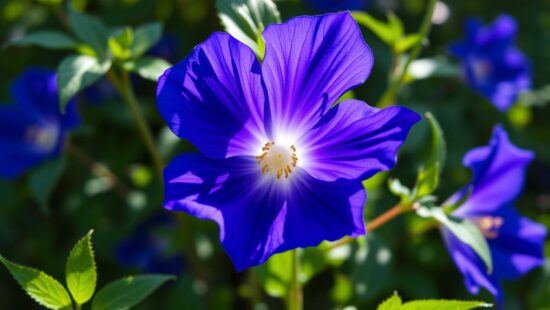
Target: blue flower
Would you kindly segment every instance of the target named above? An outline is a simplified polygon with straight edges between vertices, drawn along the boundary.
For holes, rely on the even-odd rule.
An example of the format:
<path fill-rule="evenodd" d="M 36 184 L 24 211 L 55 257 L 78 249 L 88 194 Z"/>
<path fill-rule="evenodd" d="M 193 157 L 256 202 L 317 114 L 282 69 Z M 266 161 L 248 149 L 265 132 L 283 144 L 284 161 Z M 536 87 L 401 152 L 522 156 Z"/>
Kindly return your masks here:
<path fill-rule="evenodd" d="M 366 0 L 305 0 L 306 3 L 311 6 L 315 9 L 321 12 L 327 13 L 334 12 L 343 11 L 350 10 L 348 11 L 359 10 L 363 10 L 367 8 L 370 1 Z"/>
<path fill-rule="evenodd" d="M 504 111 L 511 107 L 516 101 L 519 93 L 530 90 L 532 77 L 530 60 L 514 45 L 517 28 L 516 21 L 509 15 L 500 15 L 491 26 L 482 27 L 481 22 L 475 19 L 471 19 L 466 22 L 466 40 L 451 44 L 451 53 L 461 59 L 465 77 L 469 85 L 492 103 L 499 111 Z"/>
<path fill-rule="evenodd" d="M 271 25 L 262 33 L 265 40 L 265 58 L 261 64 L 251 49 L 226 33 L 215 33 L 195 48 L 189 56 L 165 72 L 158 81 L 157 100 L 159 111 L 173 132 L 194 144 L 200 152 L 184 154 L 174 159 L 165 171 L 165 209 L 188 212 L 199 218 L 215 221 L 219 225 L 221 243 L 238 271 L 262 263 L 274 254 L 299 247 L 315 246 L 324 240 L 336 240 L 346 235 L 355 236 L 364 234 L 363 209 L 366 197 L 361 181 L 382 170 L 388 170 L 395 165 L 397 152 L 411 128 L 421 118 L 415 112 L 399 106 L 380 110 L 358 100 L 346 100 L 334 106 L 335 102 L 347 91 L 363 83 L 369 75 L 373 65 L 373 56 L 352 16 L 348 12 L 314 17 L 297 17 L 279 25 Z"/>
<path fill-rule="evenodd" d="M 454 216 L 475 222 L 488 241 L 494 266 L 492 274 L 488 274 L 486 266 L 470 247 L 464 244 L 447 229 L 443 229 L 444 240 L 453 260 L 464 277 L 465 285 L 472 294 L 477 294 L 480 287 L 486 288 L 497 300 L 498 304 L 502 304 L 503 297 L 500 282 L 504 280 L 512 280 L 518 278 L 532 269 L 544 263 L 543 245 L 548 231 L 544 226 L 521 216 L 513 206 L 514 202 L 521 193 L 524 181 L 526 166 L 533 160 L 533 152 L 522 150 L 511 144 L 506 133 L 501 127 L 497 126 L 494 131 L 490 145 L 474 149 L 465 155 L 463 163 L 473 171 L 473 179 L 468 187 L 472 189 L 471 195 L 463 205 L 453 212 Z M 452 200 L 456 200 L 465 193 L 466 189 L 453 196 Z"/>
<path fill-rule="evenodd" d="M 170 241 L 167 237 L 167 234 L 161 234 L 165 230 L 172 230 L 176 229 L 176 224 L 173 219 L 166 214 L 160 213 L 154 215 L 138 226 L 130 237 L 119 244 L 115 250 L 115 255 L 116 259 L 121 265 L 139 268 L 148 273 L 177 274 L 181 273 L 184 267 L 182 255 L 176 254 L 167 254 L 167 250 L 171 247 Z"/>
<path fill-rule="evenodd" d="M 67 132 L 77 127 L 79 123 L 78 115 L 73 103 L 68 104 L 66 114 L 60 114 L 55 72 L 39 69 L 28 69 L 17 78 L 11 86 L 11 95 L 16 104 L 0 105 L 0 178 L 15 178 L 28 169 L 48 159 L 59 155 L 63 148 Z"/>

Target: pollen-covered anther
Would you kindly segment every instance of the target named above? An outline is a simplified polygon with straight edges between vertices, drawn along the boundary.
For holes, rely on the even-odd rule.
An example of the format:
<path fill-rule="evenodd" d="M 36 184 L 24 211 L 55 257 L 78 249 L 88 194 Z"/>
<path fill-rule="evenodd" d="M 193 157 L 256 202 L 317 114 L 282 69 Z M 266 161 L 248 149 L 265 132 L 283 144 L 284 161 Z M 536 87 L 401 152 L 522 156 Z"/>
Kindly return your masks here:
<path fill-rule="evenodd" d="M 478 218 L 475 222 L 478 227 L 483 235 L 488 239 L 496 239 L 499 235 L 499 231 L 504 222 L 503 218 L 499 217 L 487 216 L 483 216 L 485 217 Z"/>
<path fill-rule="evenodd" d="M 262 154 L 256 157 L 258 163 L 261 168 L 261 174 L 267 174 L 274 175 L 277 180 L 284 176 L 286 180 L 292 172 L 294 167 L 296 167 L 298 159 L 296 152 L 296 148 L 293 144 L 289 147 L 278 145 L 274 141 L 268 142 L 262 147 Z"/>

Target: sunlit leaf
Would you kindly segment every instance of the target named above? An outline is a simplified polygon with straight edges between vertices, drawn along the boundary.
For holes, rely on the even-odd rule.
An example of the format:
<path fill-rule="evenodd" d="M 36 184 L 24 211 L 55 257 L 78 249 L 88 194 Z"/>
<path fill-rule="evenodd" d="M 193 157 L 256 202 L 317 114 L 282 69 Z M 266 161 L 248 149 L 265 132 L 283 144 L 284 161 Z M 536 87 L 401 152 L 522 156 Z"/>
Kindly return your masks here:
<path fill-rule="evenodd" d="M 397 293 L 398 292 L 394 292 L 394 294 L 383 302 L 377 307 L 377 310 L 400 310 L 402 305 L 402 301 L 400 297 Z"/>
<path fill-rule="evenodd" d="M 388 24 L 382 21 L 376 19 L 367 13 L 357 11 L 352 13 L 353 16 L 358 23 L 364 26 L 371 31 L 384 42 L 389 45 L 392 45 L 394 41 L 394 33 L 392 27 Z"/>
<path fill-rule="evenodd" d="M 395 45 L 395 50 L 397 54 L 400 54 L 405 52 L 411 48 L 416 45 L 422 40 L 422 36 L 419 34 L 410 34 L 398 40 Z"/>
<path fill-rule="evenodd" d="M 125 66 L 126 70 L 138 73 L 142 77 L 150 80 L 156 82 L 158 79 L 164 72 L 167 69 L 172 65 L 163 59 L 154 57 L 144 57 L 138 60 L 126 63 Z"/>
<path fill-rule="evenodd" d="M 417 197 L 421 197 L 432 194 L 438 186 L 441 172 L 445 162 L 446 152 L 446 144 L 442 130 L 439 124 L 435 118 L 431 113 L 427 112 L 425 115 L 430 124 L 431 130 L 431 139 L 428 157 L 424 165 L 419 170 L 417 178 L 415 192 Z"/>
<path fill-rule="evenodd" d="M 259 56 L 261 55 L 258 43 L 258 37 L 267 25 L 281 22 L 280 14 L 275 3 L 271 0 L 217 0 L 216 3 L 221 21 L 226 31 L 234 37 L 248 46 Z"/>
<path fill-rule="evenodd" d="M 71 251 L 66 264 L 66 280 L 67 286 L 75 302 L 80 305 L 85 303 L 92 297 L 95 290 L 97 279 L 97 275 L 94 257 L 91 240 L 92 229 L 88 234 L 77 243 Z"/>
<path fill-rule="evenodd" d="M 57 83 L 60 96 L 60 108 L 63 112 L 67 104 L 79 91 L 92 84 L 104 75 L 111 68 L 111 62 L 108 60 L 100 63 L 96 58 L 84 55 L 72 55 L 64 59 L 59 66 L 57 72 Z"/>
<path fill-rule="evenodd" d="M 68 20 L 77 37 L 85 43 L 91 46 L 99 58 L 103 60 L 106 56 L 109 33 L 108 29 L 102 21 L 96 17 L 75 11 L 69 3 L 68 8 Z"/>
<path fill-rule="evenodd" d="M 32 268 L 24 266 L 11 262 L 0 255 L 0 260 L 6 267 L 14 278 L 25 292 L 33 299 L 41 305 L 49 309 L 72 309 L 72 302 L 65 288 L 56 280 L 42 271 Z"/>
<path fill-rule="evenodd" d="M 138 58 L 144 54 L 160 40 L 162 35 L 162 24 L 157 22 L 152 22 L 140 26 L 136 28 L 134 32 L 134 36 L 131 48 L 133 58 Z"/>

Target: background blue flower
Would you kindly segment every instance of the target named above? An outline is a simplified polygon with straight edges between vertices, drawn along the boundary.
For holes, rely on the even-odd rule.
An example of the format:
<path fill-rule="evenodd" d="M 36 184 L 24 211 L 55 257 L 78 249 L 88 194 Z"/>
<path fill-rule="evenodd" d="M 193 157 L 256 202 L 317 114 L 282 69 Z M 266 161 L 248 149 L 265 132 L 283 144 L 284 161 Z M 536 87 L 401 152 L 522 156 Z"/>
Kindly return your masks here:
<path fill-rule="evenodd" d="M 508 15 L 501 15 L 491 25 L 484 27 L 478 19 L 470 19 L 465 23 L 466 39 L 452 44 L 450 49 L 452 54 L 461 59 L 464 73 L 468 84 L 475 90 L 494 104 L 498 110 L 505 111 L 516 102 L 519 93 L 530 90 L 531 84 L 531 65 L 529 60 L 514 44 L 517 28 L 517 23 L 514 18 Z"/>
<path fill-rule="evenodd" d="M 58 98 L 55 73 L 48 70 L 33 68 L 22 73 L 11 85 L 11 95 L 16 104 L 0 105 L 0 177 L 7 178 L 13 178 L 18 176 L 28 169 L 54 156 L 59 155 L 63 148 L 67 133 L 78 126 L 79 120 L 74 104 L 70 103 L 65 114 L 60 113 Z"/>
<path fill-rule="evenodd" d="M 370 2 L 369 0 L 305 0 L 306 4 L 307 4 L 318 11 L 323 13 L 336 12 L 350 10 L 350 11 L 355 10 L 366 10 Z"/>

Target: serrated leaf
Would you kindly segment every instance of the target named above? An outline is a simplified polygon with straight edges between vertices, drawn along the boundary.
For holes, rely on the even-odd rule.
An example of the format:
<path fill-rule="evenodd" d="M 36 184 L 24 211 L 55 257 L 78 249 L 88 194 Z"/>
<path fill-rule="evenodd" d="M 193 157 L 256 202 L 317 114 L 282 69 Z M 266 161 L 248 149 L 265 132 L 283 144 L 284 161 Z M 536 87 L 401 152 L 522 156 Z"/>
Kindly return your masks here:
<path fill-rule="evenodd" d="M 431 130 L 431 140 L 428 157 L 425 164 L 420 168 L 416 182 L 415 195 L 417 197 L 421 197 L 432 194 L 438 186 L 442 167 L 444 166 L 446 153 L 446 145 L 441 127 L 435 118 L 431 113 L 427 112 L 425 115 L 430 124 Z"/>
<path fill-rule="evenodd" d="M 4 48 L 11 46 L 25 46 L 34 45 L 45 48 L 52 49 L 73 49 L 77 47 L 78 43 L 71 37 L 61 32 L 49 30 L 45 30 L 43 31 L 39 31 L 25 35 L 25 36 L 7 43 L 4 46 Z"/>
<path fill-rule="evenodd" d="M 389 45 L 393 45 L 394 37 L 392 27 L 388 24 L 382 21 L 376 19 L 370 15 L 364 12 L 354 11 L 352 14 L 356 21 L 370 30 L 379 38 L 384 42 Z"/>
<path fill-rule="evenodd" d="M 62 156 L 56 159 L 53 159 L 43 164 L 31 173 L 29 180 L 29 186 L 32 193 L 39 206 L 44 213 L 48 213 L 49 209 L 48 202 L 52 191 L 57 183 L 65 168 L 66 163 L 65 158 Z"/>
<path fill-rule="evenodd" d="M 100 290 L 94 298 L 92 304 L 92 310 L 110 310 L 127 309 L 138 304 L 164 283 L 175 278 L 173 276 L 159 275 L 141 275 L 139 276 L 132 276 L 112 282 Z"/>
<path fill-rule="evenodd" d="M 417 44 L 422 40 L 422 36 L 419 34 L 410 34 L 398 40 L 395 45 L 395 51 L 397 54 L 401 54 L 405 52 Z"/>
<path fill-rule="evenodd" d="M 64 287 L 56 280 L 42 271 L 14 263 L 6 259 L 0 255 L 0 260 L 6 267 L 17 282 L 26 293 L 39 304 L 49 309 L 71 309 L 72 303 L 68 293 Z"/>
<path fill-rule="evenodd" d="M 394 294 L 383 302 L 377 307 L 377 310 L 400 310 L 402 305 L 402 301 L 400 297 L 397 292 L 394 292 Z"/>
<path fill-rule="evenodd" d="M 164 72 L 167 69 L 172 65 L 163 59 L 154 57 L 143 57 L 136 61 L 128 62 L 124 65 L 125 69 L 137 73 L 142 77 L 156 82 L 158 79 Z"/>
<path fill-rule="evenodd" d="M 73 9 L 71 4 L 68 4 L 68 21 L 77 37 L 85 43 L 92 47 L 98 57 L 103 60 L 106 56 L 109 33 L 107 26 L 98 18 L 87 14 L 78 12 Z"/>
<path fill-rule="evenodd" d="M 91 240 L 93 230 L 92 230 L 75 245 L 71 251 L 67 260 L 65 272 L 67 286 L 75 302 L 80 305 L 86 303 L 93 295 L 97 281 L 97 275 L 94 257 Z"/>
<path fill-rule="evenodd" d="M 216 0 L 216 5 L 219 13 L 219 17 L 226 31 L 238 40 L 250 47 L 259 57 L 260 55 L 260 48 L 258 45 L 258 35 L 270 24 L 281 23 L 280 14 L 275 3 L 271 0 Z"/>
<path fill-rule="evenodd" d="M 140 26 L 136 28 L 134 32 L 134 36 L 131 48 L 133 58 L 137 58 L 141 56 L 157 43 L 161 39 L 162 33 L 162 24 L 157 22 L 152 22 Z"/>
<path fill-rule="evenodd" d="M 64 59 L 60 64 L 57 71 L 57 84 L 59 92 L 60 102 L 60 108 L 63 112 L 67 104 L 79 91 L 92 84 L 104 75 L 111 68 L 111 62 L 107 60 L 101 63 L 94 57 L 83 55 L 72 55 Z"/>
<path fill-rule="evenodd" d="M 457 310 L 466 310 L 478 308 L 482 307 L 485 308 L 493 306 L 484 302 L 476 301 L 445 300 L 417 300 L 405 303 L 400 309 L 403 310 L 427 310 L 425 309 L 434 310 L 450 310 L 448 309 Z"/>

